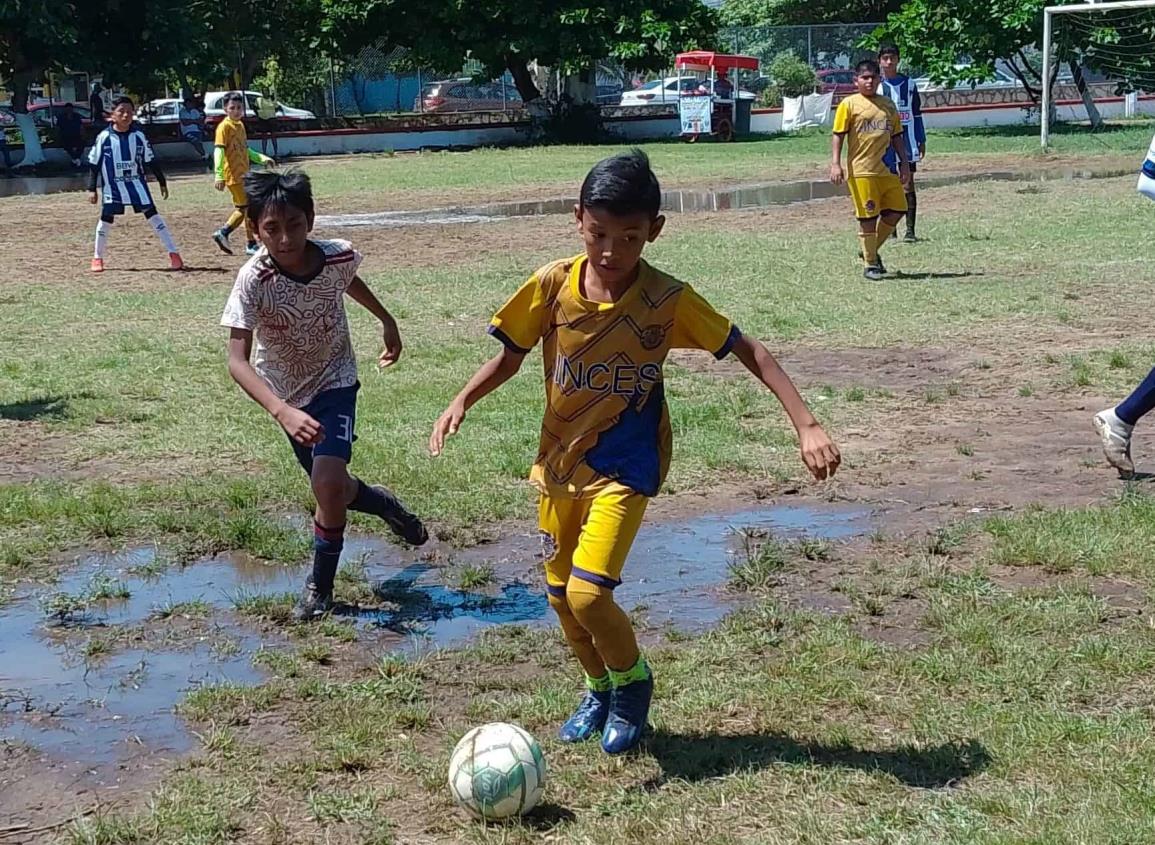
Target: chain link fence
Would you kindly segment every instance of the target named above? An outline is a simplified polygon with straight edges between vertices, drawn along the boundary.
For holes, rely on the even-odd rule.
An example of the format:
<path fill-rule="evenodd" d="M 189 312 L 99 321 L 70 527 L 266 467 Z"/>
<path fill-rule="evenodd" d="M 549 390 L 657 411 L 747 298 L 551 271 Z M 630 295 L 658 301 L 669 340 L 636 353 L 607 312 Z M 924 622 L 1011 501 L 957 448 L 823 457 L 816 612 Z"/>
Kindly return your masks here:
<path fill-rule="evenodd" d="M 415 67 L 406 50 L 381 43 L 330 63 L 326 83 L 306 90 L 277 92 L 283 98 L 293 97 L 320 116 L 365 118 L 414 113 L 513 112 L 522 110 L 525 104 L 509 72 L 496 79 L 486 79 L 476 61 L 451 70 Z M 820 89 L 835 86 L 854 87 L 850 77 L 842 81 L 837 73 L 850 71 L 858 60 L 873 53 L 859 45 L 877 27 L 875 23 L 777 27 L 734 27 L 720 32 L 720 46 L 727 51 L 759 57 L 764 74 L 775 58 L 785 52 L 792 52 L 818 72 Z M 597 64 L 596 96 L 599 106 L 640 106 L 676 103 L 680 84 L 674 68 L 649 74 L 636 74 L 610 61 Z M 546 97 L 556 98 L 565 92 L 565 82 L 548 69 L 534 69 L 535 84 Z"/>

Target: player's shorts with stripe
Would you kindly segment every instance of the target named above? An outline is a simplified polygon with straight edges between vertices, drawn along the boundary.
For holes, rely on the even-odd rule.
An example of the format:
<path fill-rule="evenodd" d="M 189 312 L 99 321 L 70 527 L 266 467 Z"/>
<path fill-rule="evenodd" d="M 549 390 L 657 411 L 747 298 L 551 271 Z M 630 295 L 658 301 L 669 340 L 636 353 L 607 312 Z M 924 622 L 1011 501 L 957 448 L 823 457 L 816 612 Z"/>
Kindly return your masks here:
<path fill-rule="evenodd" d="M 323 441 L 313 446 L 302 445 L 289 438 L 299 463 L 311 475 L 314 457 L 330 456 L 339 458 L 347 463 L 351 460 L 353 443 L 355 439 L 356 399 L 360 384 L 323 391 L 301 409 L 320 423 L 324 431 Z"/>
<path fill-rule="evenodd" d="M 232 198 L 234 206 L 238 208 L 245 208 L 248 204 L 248 197 L 242 184 L 231 184 L 227 186 Z"/>
<path fill-rule="evenodd" d="M 876 176 L 852 177 L 847 181 L 855 207 L 855 216 L 862 221 L 872 219 L 887 211 L 906 213 L 907 209 L 905 190 L 899 177 L 891 174 Z"/>
<path fill-rule="evenodd" d="M 566 585 L 571 577 L 611 589 L 620 584 L 624 565 L 643 518 L 649 498 L 620 484 L 613 484 L 589 498 L 567 498 L 542 495 L 539 507 L 539 526 L 550 547 L 545 564 L 547 591 L 556 596 L 564 595 Z"/>

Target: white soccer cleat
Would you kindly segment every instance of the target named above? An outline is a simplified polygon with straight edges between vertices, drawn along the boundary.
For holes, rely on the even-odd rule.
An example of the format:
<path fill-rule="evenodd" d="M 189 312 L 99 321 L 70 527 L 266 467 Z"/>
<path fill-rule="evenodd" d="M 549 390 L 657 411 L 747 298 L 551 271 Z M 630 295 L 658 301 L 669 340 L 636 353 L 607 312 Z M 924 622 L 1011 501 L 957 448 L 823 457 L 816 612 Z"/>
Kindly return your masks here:
<path fill-rule="evenodd" d="M 1105 457 L 1110 464 L 1122 473 L 1134 473 L 1134 467 L 1130 452 L 1132 434 L 1134 426 L 1128 424 L 1119 419 L 1113 408 L 1102 411 L 1093 418 L 1094 427 L 1100 436 Z"/>

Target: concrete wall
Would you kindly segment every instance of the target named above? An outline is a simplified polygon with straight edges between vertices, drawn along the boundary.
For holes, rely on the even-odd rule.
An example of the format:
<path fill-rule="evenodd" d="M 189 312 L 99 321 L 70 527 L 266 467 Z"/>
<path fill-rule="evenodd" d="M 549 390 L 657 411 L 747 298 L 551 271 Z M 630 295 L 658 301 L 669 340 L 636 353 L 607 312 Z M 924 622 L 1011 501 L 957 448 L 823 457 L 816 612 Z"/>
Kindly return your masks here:
<path fill-rule="evenodd" d="M 530 139 L 530 126 L 524 116 L 482 115 L 457 115 L 433 125 L 417 116 L 374 127 L 300 131 L 279 136 L 279 152 L 292 156 L 305 156 L 416 150 L 424 148 L 469 148 L 527 143 Z M 928 106 L 923 114 L 928 128 L 959 128 L 1038 123 L 1038 114 L 1019 101 Z M 681 127 L 673 106 L 643 110 L 615 109 L 606 114 L 605 125 L 611 134 L 624 141 L 638 141 L 678 137 Z M 782 114 L 780 109 L 756 110 L 752 116 L 752 131 L 760 135 L 781 132 Z M 181 141 L 158 141 L 153 144 L 159 159 L 166 161 L 187 161 L 193 157 L 192 146 Z M 1124 97 L 1105 96 L 1095 100 L 1105 119 L 1124 116 Z M 1060 119 L 1075 121 L 1086 119 L 1080 100 L 1062 100 L 1058 106 Z M 63 150 L 48 148 L 44 151 L 50 163 L 62 167 L 70 165 Z M 1139 98 L 1139 114 L 1155 116 L 1155 94 Z M 12 159 L 16 164 L 22 156 L 21 148 L 12 148 Z M 250 139 L 256 147 L 258 139 Z"/>

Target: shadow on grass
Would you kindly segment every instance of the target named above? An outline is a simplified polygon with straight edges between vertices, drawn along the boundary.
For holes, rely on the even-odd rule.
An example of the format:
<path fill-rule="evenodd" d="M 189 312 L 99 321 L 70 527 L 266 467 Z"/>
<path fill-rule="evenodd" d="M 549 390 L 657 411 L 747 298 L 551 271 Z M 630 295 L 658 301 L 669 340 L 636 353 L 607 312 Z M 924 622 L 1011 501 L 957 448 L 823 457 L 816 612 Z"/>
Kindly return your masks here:
<path fill-rule="evenodd" d="M 528 814 L 519 820 L 519 826 L 539 832 L 547 832 L 564 823 L 569 823 L 576 820 L 576 814 L 567 808 L 551 803 L 545 803 L 538 806 Z"/>
<path fill-rule="evenodd" d="M 908 273 L 900 271 L 896 271 L 887 274 L 887 279 L 898 280 L 944 280 L 959 279 L 984 276 L 985 275 L 982 271 L 976 272 L 967 271 L 961 272 L 951 272 L 937 273 L 933 272 L 919 273 Z"/>
<path fill-rule="evenodd" d="M 663 774 L 657 785 L 666 780 L 678 779 L 695 782 L 780 763 L 850 769 L 888 774 L 908 786 L 927 789 L 939 789 L 951 786 L 985 769 L 993 760 L 983 745 L 974 740 L 922 748 L 903 746 L 890 750 L 872 751 L 852 746 L 805 742 L 780 734 L 737 736 L 697 735 L 678 735 L 659 731 L 647 738 L 645 747 L 658 761 Z"/>
<path fill-rule="evenodd" d="M 43 396 L 17 402 L 5 404 L 0 404 L 0 419 L 19 421 L 48 420 L 58 420 L 67 417 L 69 400 L 74 399 L 90 399 L 95 397 L 91 394 L 82 393 L 62 396 Z"/>
<path fill-rule="evenodd" d="M 183 270 L 179 271 L 158 267 L 110 267 L 105 270 L 106 274 L 119 272 L 126 273 L 156 273 L 171 274 L 177 276 L 190 272 L 223 274 L 236 272 L 236 268 L 231 268 L 220 266 L 195 266 L 186 264 Z"/>

